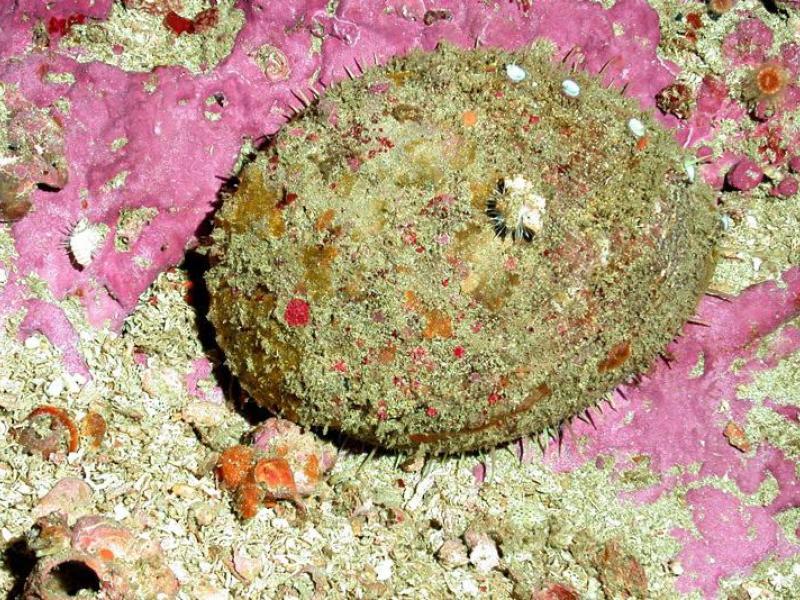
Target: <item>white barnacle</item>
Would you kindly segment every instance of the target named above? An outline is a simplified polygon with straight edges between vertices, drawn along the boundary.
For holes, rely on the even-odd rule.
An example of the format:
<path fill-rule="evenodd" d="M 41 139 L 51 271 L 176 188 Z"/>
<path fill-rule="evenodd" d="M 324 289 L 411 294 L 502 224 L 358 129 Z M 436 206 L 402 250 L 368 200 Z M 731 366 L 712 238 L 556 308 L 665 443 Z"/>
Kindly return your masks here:
<path fill-rule="evenodd" d="M 526 78 L 527 74 L 525 70 L 521 67 L 513 63 L 509 63 L 511 64 L 506 65 L 506 75 L 512 82 L 516 83 L 520 83 Z"/>
<path fill-rule="evenodd" d="M 501 195 L 492 199 L 488 202 L 486 214 L 490 217 L 496 236 L 505 239 L 506 235 L 510 234 L 512 241 L 522 240 L 528 242 L 532 241 L 535 235 L 541 232 L 544 226 L 544 216 L 546 211 L 547 201 L 543 196 L 535 193 L 533 184 L 520 175 L 502 179 L 500 188 Z"/>
<path fill-rule="evenodd" d="M 646 131 L 645 125 L 639 119 L 635 118 L 631 118 L 628 122 L 628 128 L 632 135 L 636 138 L 640 138 L 644 136 Z"/>
<path fill-rule="evenodd" d="M 562 82 L 562 92 L 567 96 L 571 98 L 577 98 L 580 94 L 580 87 L 578 83 L 571 79 L 567 79 Z"/>
<path fill-rule="evenodd" d="M 74 226 L 68 240 L 68 249 L 73 261 L 82 268 L 88 266 L 93 260 L 105 237 L 105 227 L 101 225 L 89 223 L 87 219 L 83 218 Z"/>

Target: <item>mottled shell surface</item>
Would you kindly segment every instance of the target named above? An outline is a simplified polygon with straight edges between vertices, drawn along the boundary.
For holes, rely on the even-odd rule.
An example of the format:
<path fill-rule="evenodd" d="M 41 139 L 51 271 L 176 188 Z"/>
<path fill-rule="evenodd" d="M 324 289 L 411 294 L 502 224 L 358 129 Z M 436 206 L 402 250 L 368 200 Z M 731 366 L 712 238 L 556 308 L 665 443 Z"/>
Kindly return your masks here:
<path fill-rule="evenodd" d="M 256 401 L 299 424 L 336 429 L 361 440 L 394 449 L 454 452 L 488 447 L 531 433 L 551 431 L 651 364 L 692 314 L 713 268 L 718 220 L 711 191 L 685 174 L 683 154 L 670 134 L 617 89 L 606 89 L 595 75 L 566 71 L 543 46 L 512 54 L 492 49 L 465 51 L 447 47 L 432 53 L 416 52 L 334 86 L 289 124 L 240 174 L 241 185 L 218 212 L 207 282 L 211 297 L 210 317 L 230 368 Z M 562 92 L 567 78 L 581 87 L 576 98 Z M 507 76 L 508 64 L 525 71 L 525 78 Z M 633 135 L 628 124 L 634 119 L 643 126 Z"/>

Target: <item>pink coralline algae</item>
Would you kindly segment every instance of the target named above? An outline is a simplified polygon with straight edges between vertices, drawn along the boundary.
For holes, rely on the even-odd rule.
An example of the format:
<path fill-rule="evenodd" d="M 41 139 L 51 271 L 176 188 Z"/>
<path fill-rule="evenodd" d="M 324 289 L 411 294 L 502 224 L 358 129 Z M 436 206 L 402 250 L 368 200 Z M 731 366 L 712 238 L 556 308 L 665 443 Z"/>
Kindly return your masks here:
<path fill-rule="evenodd" d="M 39 519 L 28 537 L 28 544 L 37 555 L 38 561 L 27 580 L 22 597 L 26 600 L 64 600 L 86 592 L 103 592 L 103 597 L 115 600 L 123 600 L 131 598 L 175 598 L 178 590 L 177 580 L 167 565 L 159 543 L 136 534 L 112 521 L 98 516 L 81 517 L 71 528 L 62 513 L 57 512 Z"/>
<path fill-rule="evenodd" d="M 800 314 L 800 268 L 784 273 L 782 288 L 770 283 L 752 288 L 731 302 L 709 297 L 701 305 L 697 315 L 708 327 L 687 325 L 683 337 L 669 347 L 670 364 L 657 364 L 639 386 L 624 386 L 614 400 L 617 411 L 594 416 L 597 431 L 582 423 L 575 423 L 574 435 L 587 438 L 587 445 L 578 449 L 569 439 L 557 462 L 559 469 L 569 469 L 600 456 L 612 456 L 624 466 L 628 457 L 647 456 L 658 481 L 629 495 L 636 501 L 650 503 L 665 495 L 683 494 L 700 535 L 679 528 L 669 532 L 685 544 L 677 557 L 684 570 L 677 583 L 680 592 L 700 591 L 707 597 L 714 597 L 721 579 L 743 572 L 767 555 L 786 558 L 797 553 L 797 539 L 786 539 L 775 518 L 800 503 L 800 484 L 793 459 L 764 439 L 748 439 L 741 449 L 731 443 L 729 421 L 746 425 L 753 402 L 740 396 L 739 388 L 800 349 L 800 329 L 788 324 Z M 744 505 L 740 499 L 705 482 L 714 477 L 730 478 L 743 494 L 755 494 L 767 478 L 774 478 L 778 487 L 776 495 L 763 505 Z M 796 409 L 765 402 L 790 423 L 798 423 Z M 759 343 L 770 336 L 766 351 L 759 352 Z M 700 359 L 704 367 L 699 375 L 694 372 Z M 730 407 L 727 416 L 719 410 L 724 404 Z M 689 468 L 692 464 L 701 465 L 697 473 Z"/>

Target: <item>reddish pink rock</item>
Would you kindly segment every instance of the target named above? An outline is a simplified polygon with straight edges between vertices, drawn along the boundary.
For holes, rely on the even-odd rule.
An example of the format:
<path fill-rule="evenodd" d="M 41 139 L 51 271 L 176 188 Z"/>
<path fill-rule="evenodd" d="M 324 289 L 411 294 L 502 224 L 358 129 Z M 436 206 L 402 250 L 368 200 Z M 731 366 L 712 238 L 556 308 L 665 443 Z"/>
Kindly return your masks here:
<path fill-rule="evenodd" d="M 752 159 L 744 158 L 737 163 L 728 173 L 726 177 L 727 183 L 733 188 L 740 191 L 748 191 L 754 189 L 763 179 L 764 175 L 763 171 Z"/>
<path fill-rule="evenodd" d="M 786 198 L 794 196 L 798 193 L 798 181 L 796 177 L 786 176 L 772 189 L 771 194 L 779 197 Z"/>

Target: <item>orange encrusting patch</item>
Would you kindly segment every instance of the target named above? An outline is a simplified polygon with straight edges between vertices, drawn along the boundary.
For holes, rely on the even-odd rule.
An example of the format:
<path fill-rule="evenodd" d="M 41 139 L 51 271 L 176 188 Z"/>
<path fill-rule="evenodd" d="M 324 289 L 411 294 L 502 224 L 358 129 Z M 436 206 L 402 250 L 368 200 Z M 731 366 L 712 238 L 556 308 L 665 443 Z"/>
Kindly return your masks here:
<path fill-rule="evenodd" d="M 321 473 L 318 459 L 316 455 L 312 453 L 309 457 L 303 469 L 303 471 L 309 482 L 313 483 L 317 483 L 319 481 Z"/>
<path fill-rule="evenodd" d="M 423 336 L 427 339 L 432 339 L 438 337 L 445 338 L 449 338 L 453 336 L 452 326 L 450 317 L 443 311 L 436 309 L 426 312 L 426 326 L 423 332 Z"/>
<path fill-rule="evenodd" d="M 604 359 L 597 365 L 598 372 L 604 372 L 616 369 L 622 365 L 631 356 L 630 342 L 624 341 L 617 344 L 610 349 L 605 359 Z"/>
<path fill-rule="evenodd" d="M 79 435 L 78 428 L 65 410 L 49 405 L 43 405 L 36 408 L 28 415 L 27 420 L 31 420 L 40 416 L 49 416 L 53 420 L 57 422 L 67 429 L 69 434 L 68 451 L 70 453 L 77 451 L 79 444 Z"/>
<path fill-rule="evenodd" d="M 110 549 L 106 548 L 99 549 L 98 555 L 101 560 L 105 562 L 110 562 L 115 558 L 114 554 Z"/>
<path fill-rule="evenodd" d="M 709 0 L 709 9 L 714 13 L 718 15 L 724 14 L 724 13 L 729 11 L 733 6 L 737 0 Z"/>
<path fill-rule="evenodd" d="M 252 466 L 253 460 L 253 450 L 247 446 L 237 445 L 224 450 L 217 463 L 217 472 L 220 479 L 225 486 L 230 489 L 236 489 L 245 479 Z"/>
<path fill-rule="evenodd" d="M 257 484 L 252 482 L 248 482 L 243 484 L 238 488 L 235 501 L 236 507 L 241 518 L 246 519 L 252 518 L 256 515 L 261 504 L 264 499 L 264 494 Z"/>
<path fill-rule="evenodd" d="M 466 127 L 470 127 L 474 126 L 477 122 L 478 118 L 476 111 L 465 111 L 462 115 L 462 119 L 463 123 Z"/>
<path fill-rule="evenodd" d="M 105 436 L 107 429 L 107 425 L 105 419 L 98 412 L 89 411 L 81 421 L 81 433 L 90 440 L 89 445 L 94 449 L 99 448 Z"/>
<path fill-rule="evenodd" d="M 315 222 L 314 227 L 316 231 L 320 232 L 326 229 L 331 223 L 335 215 L 335 211 L 333 209 L 329 209 L 324 212 L 317 218 Z"/>
<path fill-rule="evenodd" d="M 271 499 L 276 499 L 291 498 L 296 496 L 296 487 L 293 474 L 289 463 L 283 458 L 270 458 L 261 460 L 254 466 L 253 473 L 254 480 L 258 483 L 264 484 Z"/>

